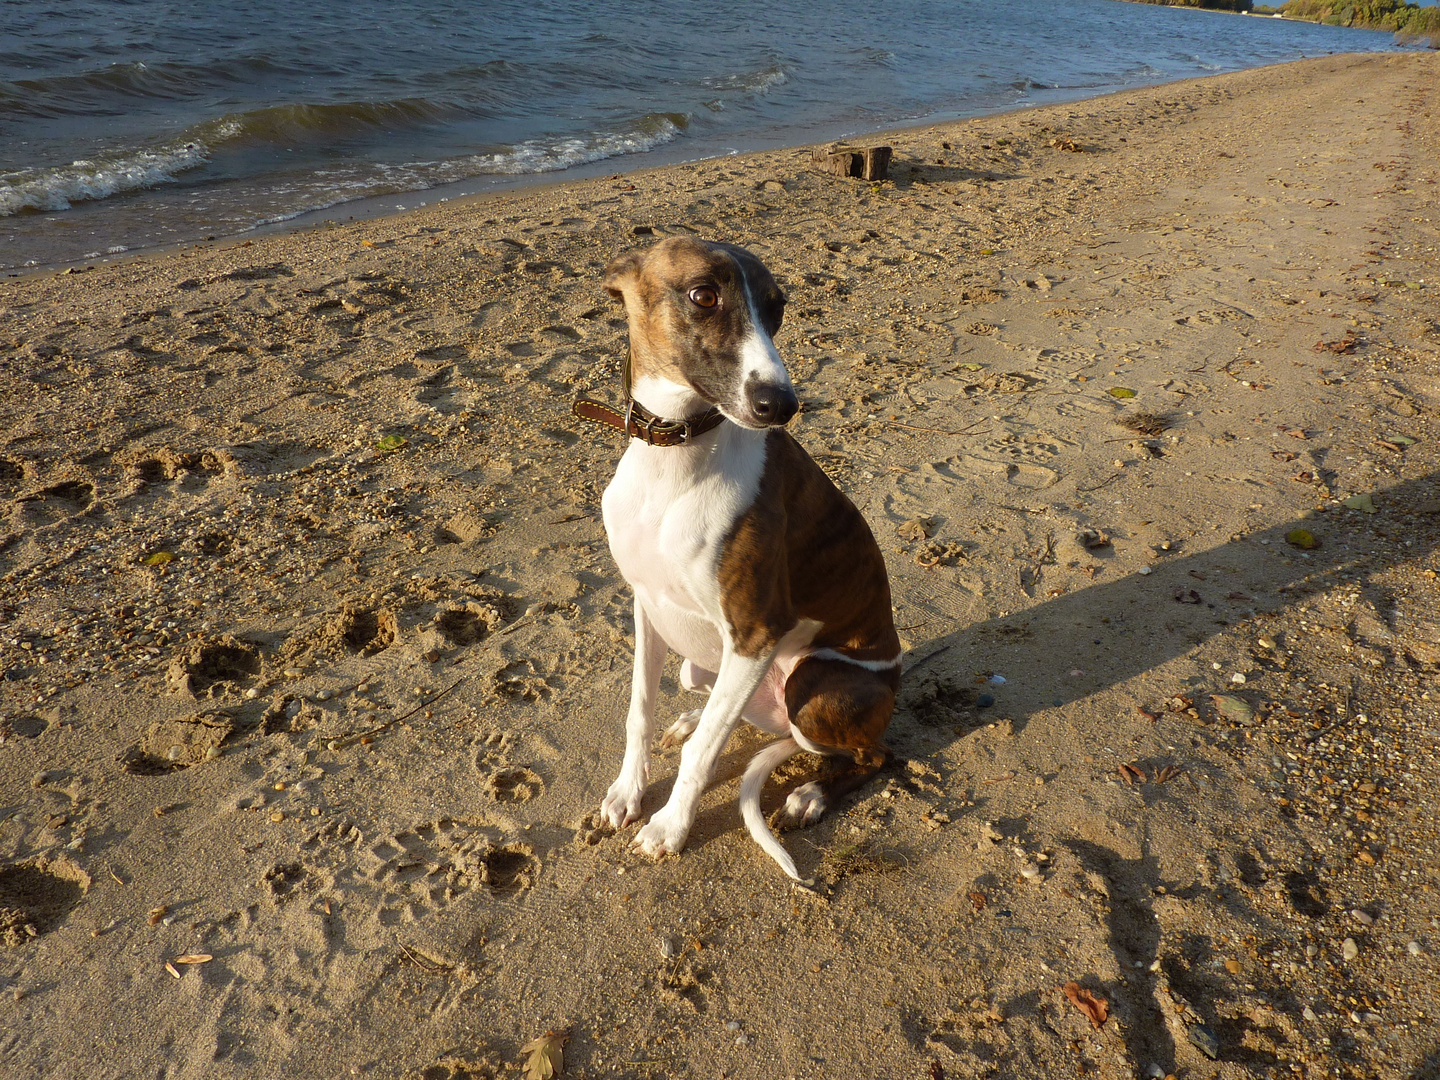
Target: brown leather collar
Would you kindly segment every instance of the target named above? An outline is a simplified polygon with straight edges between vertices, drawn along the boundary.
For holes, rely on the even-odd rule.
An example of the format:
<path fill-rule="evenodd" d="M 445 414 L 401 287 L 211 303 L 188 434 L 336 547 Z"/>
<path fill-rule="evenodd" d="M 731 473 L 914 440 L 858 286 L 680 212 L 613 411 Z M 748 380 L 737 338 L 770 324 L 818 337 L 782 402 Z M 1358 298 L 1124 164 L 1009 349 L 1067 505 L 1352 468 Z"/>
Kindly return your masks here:
<path fill-rule="evenodd" d="M 641 439 L 651 445 L 668 447 L 688 444 L 700 435 L 718 426 L 725 418 L 717 406 L 681 421 L 658 417 L 631 397 L 633 350 L 628 350 L 622 369 L 622 381 L 626 402 L 623 412 L 605 403 L 588 398 L 579 398 L 572 405 L 572 412 L 579 417 L 623 431 L 631 437 Z"/>
<path fill-rule="evenodd" d="M 711 430 L 723 422 L 725 418 L 718 408 L 713 407 L 705 412 L 682 420 L 667 419 L 657 416 L 632 399 L 627 402 L 624 411 L 590 398 L 579 398 L 573 403 L 572 410 L 579 417 L 626 432 L 631 437 L 641 439 L 651 445 L 668 447 L 688 444 L 700 435 Z"/>

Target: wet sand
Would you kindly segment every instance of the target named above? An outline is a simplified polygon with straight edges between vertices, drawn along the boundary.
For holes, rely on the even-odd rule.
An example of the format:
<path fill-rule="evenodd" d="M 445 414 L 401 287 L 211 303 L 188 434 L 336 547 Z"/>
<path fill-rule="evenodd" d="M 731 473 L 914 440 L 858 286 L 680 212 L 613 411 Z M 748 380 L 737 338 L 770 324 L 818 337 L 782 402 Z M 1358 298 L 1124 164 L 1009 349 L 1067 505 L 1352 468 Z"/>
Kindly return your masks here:
<path fill-rule="evenodd" d="M 54 1077 L 515 1076 L 534 1036 L 564 1031 L 566 1077 L 1429 1076 L 1437 1067 L 1440 755 L 1436 411 L 1440 408 L 1440 56 L 1340 56 L 893 135 L 892 179 L 880 185 L 820 176 L 802 148 L 615 176 L 0 284 L 0 1062 L 7 1073 Z M 624 316 L 598 285 L 613 254 L 679 232 L 742 243 L 767 261 L 791 299 L 779 342 L 804 405 L 791 429 L 864 512 L 887 555 L 909 667 L 890 741 L 902 762 L 815 827 L 782 835 L 815 892 L 795 890 L 746 836 L 734 804 L 739 771 L 761 739 L 737 734 L 684 854 L 652 864 L 594 817 L 621 757 L 631 641 L 630 596 L 608 556 L 597 508 L 621 443 L 568 412 L 575 394 L 618 397 Z M 817 767 L 798 758 L 765 789 L 767 810 Z M 1098 1029 L 1061 988 L 1072 981 L 1109 1006 Z M 648 810 L 663 804 L 678 755 L 657 756 Z M 660 722 L 691 706 L 671 663 Z"/>

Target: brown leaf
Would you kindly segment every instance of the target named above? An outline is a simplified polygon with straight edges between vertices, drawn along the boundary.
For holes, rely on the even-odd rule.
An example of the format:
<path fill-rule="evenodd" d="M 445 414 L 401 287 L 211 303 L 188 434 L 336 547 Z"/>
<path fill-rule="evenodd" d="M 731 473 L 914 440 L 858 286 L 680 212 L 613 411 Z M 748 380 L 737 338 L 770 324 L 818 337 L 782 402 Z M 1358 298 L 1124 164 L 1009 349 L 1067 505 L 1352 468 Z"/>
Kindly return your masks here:
<path fill-rule="evenodd" d="M 527 1043 L 521 1049 L 521 1053 L 526 1055 L 524 1066 L 524 1080 L 550 1080 L 561 1075 L 564 1069 L 563 1054 L 563 1047 L 569 1036 L 569 1031 L 550 1030 Z"/>
<path fill-rule="evenodd" d="M 1096 1029 L 1101 1028 L 1109 1017 L 1109 1005 L 1105 999 L 1097 997 L 1073 981 L 1060 988 L 1075 1007 L 1085 1014 Z"/>
<path fill-rule="evenodd" d="M 1155 780 L 1156 783 L 1163 784 L 1180 774 L 1181 770 L 1176 766 L 1172 764 L 1165 766 L 1156 773 Z"/>
<path fill-rule="evenodd" d="M 977 912 L 984 909 L 988 902 L 988 898 L 985 893 L 976 891 L 968 892 L 968 898 Z"/>
<path fill-rule="evenodd" d="M 190 965 L 207 963 L 213 959 L 213 955 L 206 953 L 188 953 L 174 958 L 172 963 Z"/>
<path fill-rule="evenodd" d="M 1159 715 L 1144 708 L 1144 707 L 1136 705 L 1136 710 L 1143 718 L 1153 723 L 1158 721 Z"/>
<path fill-rule="evenodd" d="M 1136 765 L 1127 763 L 1123 763 L 1118 767 L 1118 771 L 1128 786 L 1132 786 L 1136 779 L 1142 783 L 1147 781 L 1146 774 Z"/>

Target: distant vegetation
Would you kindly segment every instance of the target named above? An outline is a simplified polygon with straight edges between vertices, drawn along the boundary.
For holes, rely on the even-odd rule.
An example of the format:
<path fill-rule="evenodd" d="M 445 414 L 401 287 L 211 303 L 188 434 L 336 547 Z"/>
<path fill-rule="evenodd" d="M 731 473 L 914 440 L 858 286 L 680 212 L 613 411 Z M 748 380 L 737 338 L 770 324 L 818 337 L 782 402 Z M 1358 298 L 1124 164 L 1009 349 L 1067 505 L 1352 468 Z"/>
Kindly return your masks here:
<path fill-rule="evenodd" d="M 1249 12 L 1252 8 L 1251 0 L 1137 0 L 1137 2 L 1157 4 L 1168 6 L 1200 8 L 1233 12 Z"/>
<path fill-rule="evenodd" d="M 1290 0 L 1278 9 L 1284 17 L 1333 25 L 1391 31 L 1405 39 L 1427 41 L 1430 47 L 1440 49 L 1440 6 L 1424 7 L 1401 0 L 1364 0 L 1357 2 L 1342 0 Z"/>

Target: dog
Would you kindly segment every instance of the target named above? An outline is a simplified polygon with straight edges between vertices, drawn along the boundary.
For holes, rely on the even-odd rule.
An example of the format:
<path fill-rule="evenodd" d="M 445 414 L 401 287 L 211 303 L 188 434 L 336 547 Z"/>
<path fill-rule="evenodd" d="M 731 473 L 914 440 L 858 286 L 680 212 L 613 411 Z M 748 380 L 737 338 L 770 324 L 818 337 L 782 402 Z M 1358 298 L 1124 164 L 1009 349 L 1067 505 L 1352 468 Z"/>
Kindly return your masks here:
<path fill-rule="evenodd" d="M 786 300 L 770 271 L 747 249 L 680 236 L 614 258 L 605 271 L 604 288 L 625 305 L 630 341 L 624 412 L 584 398 L 575 404 L 576 414 L 625 430 L 632 438 L 602 499 L 603 519 L 614 560 L 634 591 L 635 657 L 623 763 L 601 804 L 601 817 L 618 829 L 638 820 L 648 782 L 656 696 L 667 649 L 682 656 L 681 685 L 710 695 L 702 709 L 684 713 L 664 735 L 664 745 L 684 741 L 672 796 L 636 833 L 631 848 L 654 857 L 682 851 L 722 750 L 741 719 L 780 738 L 757 753 L 744 771 L 739 797 L 742 819 L 755 840 L 793 880 L 801 881 L 793 860 L 765 823 L 758 797 L 770 772 L 801 749 L 843 760 L 827 780 L 808 783 L 791 792 L 779 816 L 786 824 L 808 824 L 886 765 L 892 755 L 883 741 L 899 687 L 902 649 L 894 626 L 887 570 L 876 541 L 861 514 L 784 428 L 799 406 L 775 342 Z"/>

